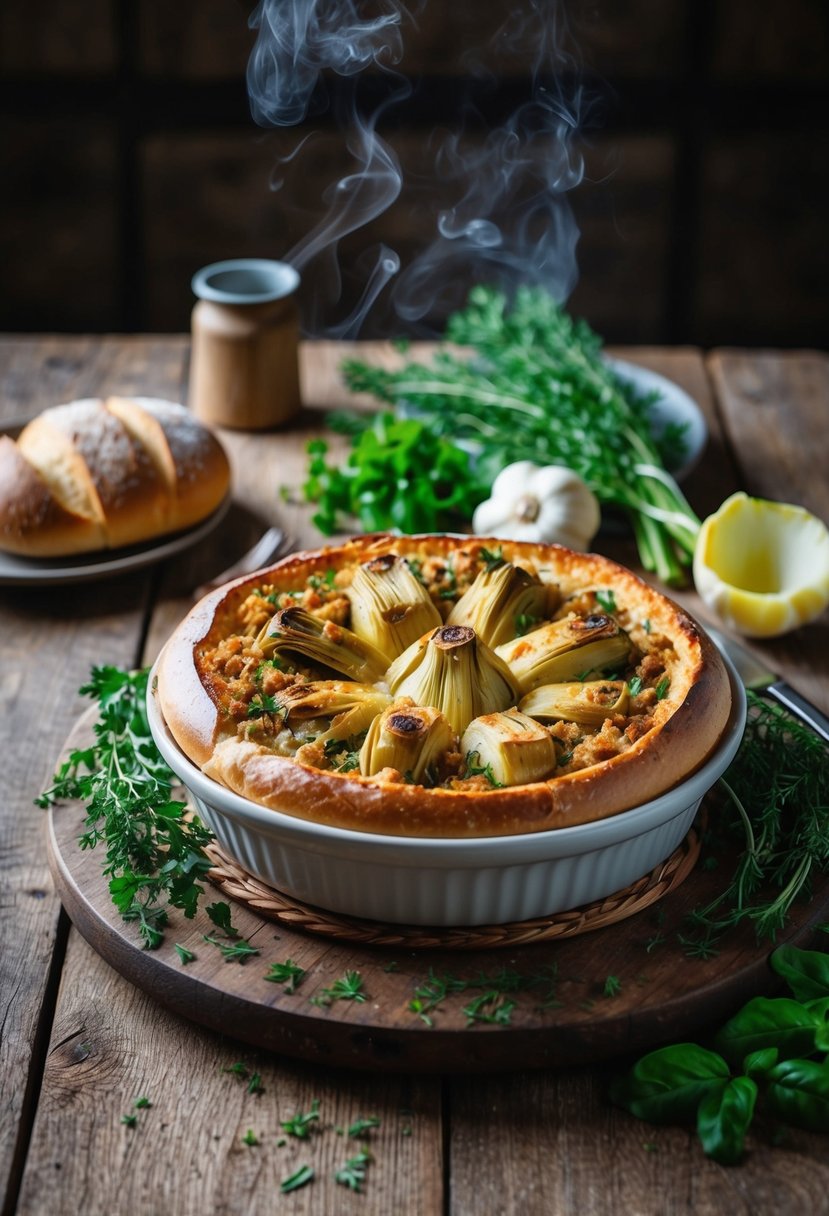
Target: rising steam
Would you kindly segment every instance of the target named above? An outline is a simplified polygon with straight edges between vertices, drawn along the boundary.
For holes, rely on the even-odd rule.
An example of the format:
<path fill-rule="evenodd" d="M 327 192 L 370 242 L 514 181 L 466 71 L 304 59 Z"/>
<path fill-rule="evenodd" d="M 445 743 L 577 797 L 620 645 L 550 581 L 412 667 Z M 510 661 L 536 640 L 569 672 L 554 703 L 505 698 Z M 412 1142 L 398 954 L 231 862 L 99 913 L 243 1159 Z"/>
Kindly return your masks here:
<path fill-rule="evenodd" d="M 544 285 L 559 301 L 567 298 L 575 283 L 577 230 L 567 195 L 582 180 L 583 166 L 577 143 L 584 100 L 578 72 L 565 48 L 568 38 L 560 0 L 513 0 L 507 19 L 486 48 L 468 45 L 464 58 L 467 71 L 477 82 L 493 79 L 501 60 L 518 61 L 531 78 L 531 95 L 504 122 L 483 134 L 474 108 L 467 106 L 428 141 L 434 150 L 434 173 L 405 182 L 398 155 L 377 129 L 388 110 L 409 98 L 412 85 L 397 69 L 403 55 L 403 31 L 412 18 L 412 6 L 396 0 L 374 5 L 369 19 L 360 0 L 261 0 L 250 21 L 259 33 L 247 68 L 252 115 L 263 126 L 294 126 L 329 104 L 324 88 L 327 75 L 349 78 L 353 87 L 335 117 L 355 167 L 324 192 L 325 212 L 282 258 L 301 270 L 312 269 L 333 304 L 340 298 L 339 243 L 395 206 L 409 206 L 420 217 L 431 216 L 432 232 L 402 271 L 398 253 L 384 245 L 362 254 L 362 298 L 343 321 L 323 323 L 318 313 L 306 318 L 306 330 L 335 337 L 353 337 L 392 279 L 388 300 L 409 330 L 428 333 L 447 312 L 461 304 L 473 282 L 495 283 L 508 291 L 521 281 Z M 370 67 L 392 80 L 384 100 L 365 113 L 358 102 L 360 74 Z"/>

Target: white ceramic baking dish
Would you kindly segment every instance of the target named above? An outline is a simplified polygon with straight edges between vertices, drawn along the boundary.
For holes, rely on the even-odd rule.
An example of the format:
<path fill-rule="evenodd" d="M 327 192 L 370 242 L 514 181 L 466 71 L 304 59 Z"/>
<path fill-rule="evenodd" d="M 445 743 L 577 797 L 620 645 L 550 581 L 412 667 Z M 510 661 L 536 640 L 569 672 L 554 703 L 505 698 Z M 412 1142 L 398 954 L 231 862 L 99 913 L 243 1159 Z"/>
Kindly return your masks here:
<path fill-rule="evenodd" d="M 731 663 L 725 658 L 732 686 L 732 713 L 717 749 L 700 769 L 664 795 L 607 819 L 563 829 L 517 835 L 468 839 L 409 838 L 360 832 L 318 824 L 273 811 L 236 794 L 205 775 L 182 752 L 166 727 L 154 691 L 148 698 L 149 722 L 157 748 L 186 788 L 222 848 L 247 871 L 287 895 L 334 912 L 390 923 L 442 926 L 502 924 L 547 916 L 605 898 L 646 874 L 674 851 L 690 828 L 702 798 L 732 761 L 743 735 L 746 712 L 745 691 Z M 155 689 L 154 672 L 148 687 Z"/>

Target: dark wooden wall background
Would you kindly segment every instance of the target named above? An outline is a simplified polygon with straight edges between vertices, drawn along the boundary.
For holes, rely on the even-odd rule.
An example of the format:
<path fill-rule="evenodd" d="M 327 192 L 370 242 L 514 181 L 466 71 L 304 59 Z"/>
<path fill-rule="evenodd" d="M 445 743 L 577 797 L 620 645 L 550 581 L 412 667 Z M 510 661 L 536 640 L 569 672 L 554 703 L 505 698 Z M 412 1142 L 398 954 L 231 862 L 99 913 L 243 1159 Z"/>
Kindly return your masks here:
<path fill-rule="evenodd" d="M 189 323 L 191 273 L 202 264 L 230 256 L 279 256 L 295 239 L 337 168 L 327 161 L 300 175 L 305 196 L 289 199 L 268 189 L 277 155 L 293 146 L 302 131 L 261 133 L 249 117 L 244 74 L 252 39 L 245 0 L 3 0 L 0 4 L 0 111 L 2 162 L 0 193 L 0 327 L 14 331 L 183 330 Z M 579 40 L 602 100 L 602 123 L 589 133 L 588 178 L 571 197 L 581 229 L 579 282 L 570 304 L 612 341 L 826 345 L 829 67 L 829 4 L 820 0 L 595 0 L 578 14 Z M 421 147 L 438 111 L 458 92 L 463 20 L 503 19 L 504 0 L 428 0 L 418 31 L 407 38 L 406 71 L 427 78 L 394 126 L 401 150 Z M 502 62 L 499 85 L 484 103 L 485 118 L 496 122 L 528 87 L 521 63 Z M 395 214 L 385 235 L 403 251 L 418 244 L 417 218 Z"/>

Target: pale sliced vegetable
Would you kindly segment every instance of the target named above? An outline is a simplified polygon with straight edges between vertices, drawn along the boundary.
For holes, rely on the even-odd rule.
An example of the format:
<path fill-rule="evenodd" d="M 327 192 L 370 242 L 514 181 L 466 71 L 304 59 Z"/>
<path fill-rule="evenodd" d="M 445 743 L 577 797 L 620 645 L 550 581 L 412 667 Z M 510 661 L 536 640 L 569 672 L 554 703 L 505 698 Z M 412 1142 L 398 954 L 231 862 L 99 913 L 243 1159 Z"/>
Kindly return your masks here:
<path fill-rule="evenodd" d="M 315 736 L 317 742 L 325 742 L 331 739 L 346 739 L 367 729 L 373 719 L 390 704 L 390 696 L 368 684 L 344 681 L 317 681 L 312 683 L 291 685 L 275 693 L 272 699 L 285 724 L 294 729 L 299 723 L 321 719 L 329 721 L 329 727 Z"/>
<path fill-rule="evenodd" d="M 629 702 L 629 689 L 626 681 L 587 681 L 580 683 L 548 684 L 537 687 L 521 700 L 518 707 L 522 712 L 536 719 L 571 721 L 587 726 L 601 726 L 605 719 L 611 715 L 626 712 Z"/>
<path fill-rule="evenodd" d="M 360 752 L 360 773 L 370 777 L 386 769 L 397 769 L 407 780 L 417 783 L 422 782 L 427 773 L 455 743 L 455 733 L 445 716 L 434 707 L 390 706 L 372 722 Z"/>
<path fill-rule="evenodd" d="M 480 571 L 474 582 L 452 609 L 447 623 L 451 625 L 465 625 L 471 627 L 488 646 L 495 647 L 543 622 L 548 613 L 553 589 L 542 584 L 524 569 L 505 562 Z"/>
<path fill-rule="evenodd" d="M 505 663 L 468 626 L 444 625 L 410 647 L 389 667 L 386 678 L 391 691 L 398 696 L 409 696 L 418 705 L 435 707 L 445 715 L 457 734 L 461 734 L 471 720 L 483 713 L 492 712 L 515 705 L 520 694 L 519 686 Z"/>
<path fill-rule="evenodd" d="M 389 663 L 430 629 L 440 626 L 442 619 L 426 588 L 417 579 L 408 563 L 401 557 L 391 554 L 378 557 L 358 568 L 347 593 L 351 603 L 351 629 L 361 638 L 388 656 Z"/>
<path fill-rule="evenodd" d="M 626 667 L 631 655 L 631 645 L 628 637 L 613 618 L 603 614 L 594 614 L 587 617 L 573 616 L 544 625 L 525 636 L 499 646 L 495 652 L 508 666 L 525 694 L 542 684 L 559 683 L 601 674 L 606 671 Z"/>
<path fill-rule="evenodd" d="M 373 682 L 382 676 L 387 666 L 387 659 L 383 653 L 348 629 L 330 621 L 324 621 L 297 606 L 279 610 L 258 635 L 257 641 L 265 657 L 285 653 L 299 656 L 359 682 Z"/>
<path fill-rule="evenodd" d="M 703 601 L 732 629 L 746 636 L 771 637 L 784 634 L 818 617 L 829 604 L 829 532 L 822 521 L 799 506 L 750 497 L 740 491 L 727 499 L 716 512 L 703 522 L 696 545 L 693 568 L 695 585 Z"/>
<path fill-rule="evenodd" d="M 467 759 L 467 768 L 483 768 L 495 783 L 505 786 L 523 784 L 541 780 L 550 775 L 556 766 L 555 743 L 550 733 L 531 718 L 515 709 L 509 711 L 483 715 L 470 722 L 461 739 L 461 750 Z"/>

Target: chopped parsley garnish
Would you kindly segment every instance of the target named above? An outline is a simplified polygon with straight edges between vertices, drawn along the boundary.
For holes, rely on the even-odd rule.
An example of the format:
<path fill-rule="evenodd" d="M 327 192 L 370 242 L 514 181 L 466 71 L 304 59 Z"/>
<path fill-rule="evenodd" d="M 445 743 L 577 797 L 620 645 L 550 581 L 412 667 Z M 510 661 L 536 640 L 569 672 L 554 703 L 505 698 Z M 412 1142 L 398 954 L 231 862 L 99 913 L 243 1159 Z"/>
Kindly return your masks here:
<path fill-rule="evenodd" d="M 531 631 L 539 622 L 541 618 L 529 613 L 521 613 L 516 616 L 514 624 L 516 636 L 520 637 Z"/>
<path fill-rule="evenodd" d="M 272 963 L 269 972 L 264 976 L 265 980 L 283 985 L 285 994 L 293 994 L 306 974 L 305 970 L 288 958 L 284 963 Z"/>
<path fill-rule="evenodd" d="M 605 612 L 612 615 L 617 612 L 617 605 L 615 599 L 615 592 L 611 589 L 605 589 L 595 591 L 596 600 Z"/>
<path fill-rule="evenodd" d="M 505 564 L 505 560 L 502 551 L 502 547 L 492 551 L 488 550 L 482 546 L 478 554 L 479 559 L 483 562 L 486 572 L 490 572 Z"/>
<path fill-rule="evenodd" d="M 655 688 L 657 700 L 662 700 L 667 695 L 670 685 L 670 677 L 666 674 L 660 679 Z"/>
<path fill-rule="evenodd" d="M 348 1187 L 354 1192 L 361 1193 L 362 1184 L 365 1180 L 366 1168 L 373 1158 L 367 1150 L 362 1150 L 354 1157 L 349 1159 L 343 1167 L 335 1173 L 335 1181 Z"/>
<path fill-rule="evenodd" d="M 641 691 L 643 684 L 642 679 L 638 676 L 633 676 L 628 682 L 628 689 L 631 697 L 636 697 Z"/>
<path fill-rule="evenodd" d="M 328 1006 L 337 1001 L 344 1000 L 364 1003 L 367 999 L 362 978 L 358 971 L 346 971 L 343 977 L 337 980 L 328 988 L 324 988 L 319 995 L 311 998 L 311 1003 L 317 1006 Z"/>
<path fill-rule="evenodd" d="M 206 907 L 205 911 L 212 922 L 230 938 L 238 939 L 240 935 L 238 931 L 232 924 L 232 914 L 230 905 L 223 901 L 219 901 Z"/>
<path fill-rule="evenodd" d="M 480 754 L 476 751 L 469 751 L 465 758 L 465 767 L 462 775 L 462 779 L 466 779 L 478 776 L 484 776 L 493 788 L 502 788 L 502 783 L 498 782 L 494 775 L 491 763 L 484 765 L 480 765 Z"/>
<path fill-rule="evenodd" d="M 359 1118 L 352 1123 L 349 1127 L 347 1133 L 350 1138 L 365 1138 L 371 1129 L 380 1126 L 381 1121 L 379 1117 L 375 1116 L 371 1116 L 364 1118 Z"/>
<path fill-rule="evenodd" d="M 308 1139 L 313 1125 L 319 1122 L 320 1116 L 319 1112 L 320 1100 L 316 1098 L 312 1102 L 309 1112 L 299 1112 L 291 1118 L 280 1122 L 280 1126 L 288 1135 L 298 1139 Z"/>
<path fill-rule="evenodd" d="M 175 943 L 175 950 L 179 957 L 182 964 L 186 965 L 197 958 L 196 954 L 192 951 L 178 943 Z"/>
<path fill-rule="evenodd" d="M 241 1139 L 244 1144 L 249 1147 L 259 1146 L 260 1142 L 259 1139 L 253 1131 L 252 1129 L 248 1128 L 245 1134 Z"/>
<path fill-rule="evenodd" d="M 314 1169 L 307 1164 L 300 1167 L 293 1174 L 280 1182 L 280 1192 L 284 1194 L 298 1189 L 306 1185 L 312 1181 L 315 1175 Z"/>
<path fill-rule="evenodd" d="M 612 975 L 608 975 L 605 980 L 603 988 L 603 996 L 610 998 L 618 995 L 621 990 L 622 985 L 619 977 Z"/>
<path fill-rule="evenodd" d="M 235 961 L 243 964 L 247 959 L 260 953 L 259 948 L 254 947 L 246 940 L 239 940 L 228 944 L 220 941 L 214 937 L 204 935 L 204 941 L 216 946 L 220 951 L 226 962 L 231 962 Z"/>

